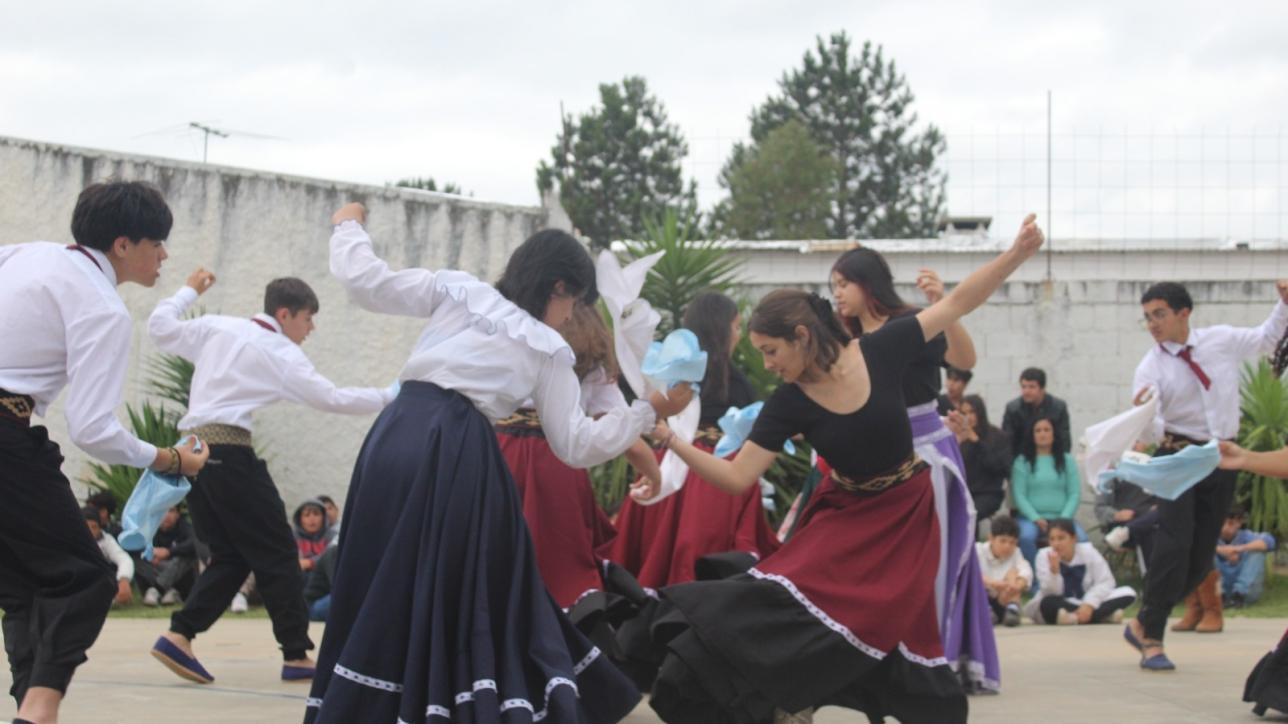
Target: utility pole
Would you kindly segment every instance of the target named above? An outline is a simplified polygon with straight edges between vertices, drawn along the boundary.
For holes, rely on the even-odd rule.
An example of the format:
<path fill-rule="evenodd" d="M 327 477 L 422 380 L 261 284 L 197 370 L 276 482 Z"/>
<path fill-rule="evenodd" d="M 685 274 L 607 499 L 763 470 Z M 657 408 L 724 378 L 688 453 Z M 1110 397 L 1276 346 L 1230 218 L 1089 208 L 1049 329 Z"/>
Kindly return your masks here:
<path fill-rule="evenodd" d="M 208 153 L 208 142 L 211 135 L 223 138 L 229 138 L 229 133 L 217 129 L 195 122 L 190 122 L 189 126 L 203 132 L 203 163 L 207 163 Z"/>

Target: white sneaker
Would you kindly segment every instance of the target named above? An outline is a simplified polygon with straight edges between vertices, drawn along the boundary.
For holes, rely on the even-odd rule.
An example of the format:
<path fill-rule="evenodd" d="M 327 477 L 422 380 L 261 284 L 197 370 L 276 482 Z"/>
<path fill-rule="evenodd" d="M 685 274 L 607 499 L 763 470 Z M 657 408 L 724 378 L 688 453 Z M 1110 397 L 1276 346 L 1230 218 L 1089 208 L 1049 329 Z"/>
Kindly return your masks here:
<path fill-rule="evenodd" d="M 169 589 L 160 600 L 161 605 L 175 605 L 183 602 L 176 589 Z"/>
<path fill-rule="evenodd" d="M 143 605 L 150 607 L 155 607 L 159 604 L 160 595 L 159 591 L 153 587 L 149 587 L 146 591 L 142 599 Z"/>
<path fill-rule="evenodd" d="M 1104 536 L 1105 542 L 1112 548 L 1117 551 L 1123 550 L 1124 544 L 1130 539 L 1130 529 L 1126 526 L 1118 526 Z"/>
<path fill-rule="evenodd" d="M 246 598 L 243 594 L 239 592 L 234 597 L 230 606 L 230 611 L 234 613 L 244 613 L 248 611 L 249 606 Z"/>
<path fill-rule="evenodd" d="M 1057 614 L 1057 623 L 1061 625 L 1074 625 L 1078 624 L 1078 619 L 1075 612 L 1060 609 Z"/>

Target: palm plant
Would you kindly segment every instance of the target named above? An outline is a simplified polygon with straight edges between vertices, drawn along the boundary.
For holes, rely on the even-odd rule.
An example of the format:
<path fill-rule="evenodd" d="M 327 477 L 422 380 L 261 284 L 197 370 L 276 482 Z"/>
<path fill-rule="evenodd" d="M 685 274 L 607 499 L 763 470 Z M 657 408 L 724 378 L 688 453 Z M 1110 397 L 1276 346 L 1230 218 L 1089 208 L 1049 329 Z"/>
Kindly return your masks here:
<path fill-rule="evenodd" d="M 645 239 L 624 243 L 628 254 L 633 260 L 659 251 L 667 252 L 650 271 L 644 284 L 642 295 L 662 317 L 658 332 L 664 336 L 677 327 L 687 306 L 700 293 L 707 291 L 729 292 L 737 282 L 741 261 L 726 252 L 719 242 L 702 238 L 696 220 L 691 217 L 682 219 L 674 209 L 668 211 L 659 219 L 644 219 Z"/>
<path fill-rule="evenodd" d="M 1265 359 L 1245 367 L 1241 389 L 1242 419 L 1238 442 L 1244 448 L 1255 451 L 1270 451 L 1282 449 L 1288 436 L 1288 386 Z M 1270 532 L 1282 539 L 1288 532 L 1288 488 L 1283 480 L 1244 472 L 1239 475 L 1235 498 L 1249 510 L 1249 524 L 1254 530 Z"/>

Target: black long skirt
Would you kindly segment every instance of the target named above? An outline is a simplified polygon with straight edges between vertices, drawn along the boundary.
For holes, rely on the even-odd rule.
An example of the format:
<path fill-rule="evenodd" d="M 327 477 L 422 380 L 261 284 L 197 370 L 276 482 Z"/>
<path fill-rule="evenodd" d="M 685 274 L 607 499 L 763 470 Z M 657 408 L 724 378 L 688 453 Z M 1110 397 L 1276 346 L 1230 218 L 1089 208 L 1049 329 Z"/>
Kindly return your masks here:
<path fill-rule="evenodd" d="M 641 695 L 599 650 L 574 628 L 550 596 L 539 574 L 517 491 L 488 420 L 462 395 L 424 382 L 406 382 L 397 399 L 381 413 L 360 451 L 348 494 L 331 609 L 304 722 L 616 722 L 631 712 Z"/>

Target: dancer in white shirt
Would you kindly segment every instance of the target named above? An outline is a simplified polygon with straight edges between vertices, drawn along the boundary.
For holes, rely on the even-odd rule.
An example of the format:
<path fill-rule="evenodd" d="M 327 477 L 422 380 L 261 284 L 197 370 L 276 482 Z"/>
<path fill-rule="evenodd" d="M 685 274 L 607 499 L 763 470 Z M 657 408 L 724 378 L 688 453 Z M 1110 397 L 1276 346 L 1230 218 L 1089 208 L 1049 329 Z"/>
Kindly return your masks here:
<path fill-rule="evenodd" d="M 190 641 L 215 623 L 229 605 L 249 573 L 254 572 L 284 657 L 282 680 L 311 679 L 314 665 L 306 652 L 314 647 L 308 636 L 308 618 L 295 543 L 284 504 L 263 460 L 258 458 L 252 446 L 251 420 L 254 410 L 283 399 L 324 411 L 366 415 L 381 410 L 393 396 L 393 388 L 338 388 L 317 372 L 300 347 L 310 332 L 320 303 L 312 289 L 299 278 L 282 278 L 270 282 L 265 291 L 264 312 L 248 318 L 208 315 L 185 321 L 182 315 L 216 280 L 211 272 L 198 268 L 175 295 L 159 303 L 149 320 L 149 333 L 160 349 L 195 363 L 188 413 L 180 422 L 181 429 L 193 431 L 210 444 L 212 464 L 194 479 L 188 502 L 195 525 L 211 549 L 211 564 L 201 573 L 183 608 L 172 615 L 170 630 L 157 640 L 151 654 L 182 678 L 199 683 L 211 683 L 214 677 L 195 659 Z"/>
<path fill-rule="evenodd" d="M 1272 353 L 1288 327 L 1288 281 L 1277 282 L 1279 298 L 1267 320 L 1256 328 L 1240 328 L 1224 325 L 1202 328 L 1189 326 L 1194 302 L 1181 284 L 1164 282 L 1152 285 L 1141 298 L 1145 324 L 1155 342 L 1138 365 L 1134 380 L 1137 404 L 1142 404 L 1150 387 L 1157 391 L 1159 402 L 1157 417 L 1143 442 L 1158 443 L 1158 455 L 1172 454 L 1189 445 L 1234 438 L 1238 433 L 1240 413 L 1239 377 L 1245 360 Z M 1123 632 L 1128 643 L 1141 652 L 1141 668 L 1148 671 L 1167 671 L 1176 668 L 1163 651 L 1163 637 L 1168 615 L 1176 604 L 1201 585 L 1212 571 L 1217 536 L 1234 495 L 1235 472 L 1218 469 L 1175 500 L 1161 503 L 1159 527 L 1148 565 L 1140 611 Z"/>
<path fill-rule="evenodd" d="M 173 217 L 159 190 L 137 181 L 91 184 L 80 194 L 72 218 L 73 245 L 38 242 L 0 247 L 0 500 L 0 606 L 4 609 L 3 632 L 13 680 L 10 692 L 19 704 L 16 722 L 53 722 L 73 673 L 98 635 L 117 589 L 112 570 L 89 533 L 67 478 L 61 473 L 62 454 L 43 426 L 31 427 L 32 414 L 42 416 L 66 386 L 65 413 L 72 443 L 101 461 L 173 473 L 197 474 L 208 454 L 194 452 L 193 446 L 159 449 L 128 433 L 114 414 L 121 401 L 133 323 L 116 287 L 130 281 L 150 288 L 158 278 Z"/>

